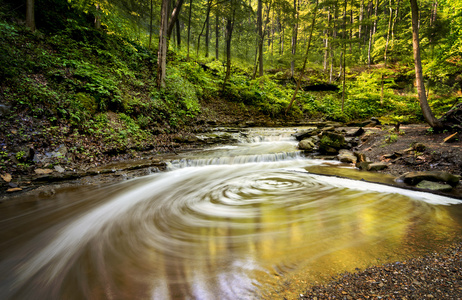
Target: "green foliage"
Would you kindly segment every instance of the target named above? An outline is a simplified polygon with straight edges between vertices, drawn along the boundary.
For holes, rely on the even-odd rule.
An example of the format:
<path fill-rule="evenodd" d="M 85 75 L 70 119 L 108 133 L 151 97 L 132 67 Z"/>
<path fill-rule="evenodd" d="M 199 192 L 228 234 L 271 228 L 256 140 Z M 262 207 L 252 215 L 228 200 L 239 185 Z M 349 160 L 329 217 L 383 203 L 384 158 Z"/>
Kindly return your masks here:
<path fill-rule="evenodd" d="M 179 110 L 178 112 L 180 116 L 186 115 L 189 116 L 193 116 L 200 112 L 200 108 L 198 96 L 197 94 L 201 95 L 201 90 L 197 89 L 195 85 L 185 78 L 180 70 L 175 68 L 170 68 L 167 74 L 166 81 L 166 87 L 165 96 L 166 102 Z"/>

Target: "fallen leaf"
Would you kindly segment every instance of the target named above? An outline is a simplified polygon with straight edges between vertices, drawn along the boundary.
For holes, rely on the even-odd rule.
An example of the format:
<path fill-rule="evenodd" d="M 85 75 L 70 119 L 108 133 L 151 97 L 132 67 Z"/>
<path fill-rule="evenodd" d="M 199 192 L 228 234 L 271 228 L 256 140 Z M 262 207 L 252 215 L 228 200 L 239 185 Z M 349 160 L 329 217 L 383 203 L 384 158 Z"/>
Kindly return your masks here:
<path fill-rule="evenodd" d="M 10 174 L 6 173 L 5 175 L 0 175 L 3 180 L 8 183 L 12 180 L 12 176 Z"/>
<path fill-rule="evenodd" d="M 18 188 L 12 188 L 6 190 L 8 191 L 5 191 L 10 193 L 13 192 L 22 191 L 22 189 L 17 187 Z"/>

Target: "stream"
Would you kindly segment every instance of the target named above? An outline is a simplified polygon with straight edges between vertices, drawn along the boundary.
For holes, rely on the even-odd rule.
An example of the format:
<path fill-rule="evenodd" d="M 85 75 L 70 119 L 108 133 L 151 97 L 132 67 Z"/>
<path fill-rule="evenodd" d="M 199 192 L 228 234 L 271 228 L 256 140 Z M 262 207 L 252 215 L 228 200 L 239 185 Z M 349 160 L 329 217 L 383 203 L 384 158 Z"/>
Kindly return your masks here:
<path fill-rule="evenodd" d="M 116 183 L 97 186 L 75 186 L 58 189 L 51 195 L 30 195 L 16 203 L 3 203 L 0 208 L 0 299 L 278 299 L 295 297 L 311 284 L 321 283 L 342 272 L 409 258 L 440 250 L 458 240 L 461 232 L 462 212 L 461 201 L 441 196 L 362 181 L 315 174 L 319 168 L 329 169 L 331 173 L 360 172 L 336 161 L 307 158 L 297 150 L 297 142 L 292 136 L 296 128 L 258 128 L 234 133 L 241 143 L 184 154 L 170 161 L 166 172 L 154 172 L 149 175 Z M 360 176 L 366 179 L 378 175 L 362 172 Z"/>

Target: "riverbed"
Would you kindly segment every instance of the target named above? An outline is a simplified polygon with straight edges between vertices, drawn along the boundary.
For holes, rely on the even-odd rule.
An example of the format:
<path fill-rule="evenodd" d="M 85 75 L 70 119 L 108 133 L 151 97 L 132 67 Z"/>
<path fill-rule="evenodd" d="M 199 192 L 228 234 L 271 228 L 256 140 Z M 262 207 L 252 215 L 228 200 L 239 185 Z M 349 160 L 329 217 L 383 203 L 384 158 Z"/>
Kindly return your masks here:
<path fill-rule="evenodd" d="M 462 228 L 461 206 L 459 200 L 432 194 L 401 189 L 365 181 L 376 174 L 361 173 L 362 181 L 315 174 L 314 169 L 328 168 L 335 172 L 360 172 L 335 160 L 307 158 L 296 148 L 297 142 L 292 136 L 296 128 L 258 128 L 250 131 L 233 133 L 239 142 L 181 155 L 169 161 L 167 170 L 115 183 L 95 186 L 66 186 L 47 196 L 28 194 L 19 203 L 0 206 L 0 295 L 6 299 L 249 299 L 269 298 L 272 292 L 287 286 L 298 289 L 327 280 L 336 274 L 383 263 L 411 258 L 441 249 L 457 240 Z"/>

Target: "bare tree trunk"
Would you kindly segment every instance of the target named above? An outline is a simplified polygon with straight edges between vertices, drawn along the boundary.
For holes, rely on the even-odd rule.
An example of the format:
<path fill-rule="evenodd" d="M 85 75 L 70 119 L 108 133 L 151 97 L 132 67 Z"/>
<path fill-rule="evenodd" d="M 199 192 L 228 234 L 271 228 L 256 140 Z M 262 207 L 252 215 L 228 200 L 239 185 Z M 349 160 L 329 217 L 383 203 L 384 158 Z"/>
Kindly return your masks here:
<path fill-rule="evenodd" d="M 206 19 L 202 27 L 202 29 L 198 36 L 198 39 L 196 49 L 196 55 L 198 55 L 200 46 L 200 40 L 205 28 L 207 24 L 209 19 L 212 2 L 212 0 L 209 0 L 207 4 Z"/>
<path fill-rule="evenodd" d="M 205 57 L 208 58 L 209 56 L 209 44 L 210 36 L 209 38 L 210 30 L 210 10 L 206 19 L 206 27 L 205 40 L 205 44 L 206 50 Z"/>
<path fill-rule="evenodd" d="M 284 32 L 284 27 L 281 21 L 279 19 L 279 25 L 280 41 L 279 40 L 280 48 L 280 55 L 283 55 L 284 51 L 284 36 L 285 30 Z"/>
<path fill-rule="evenodd" d="M 215 55 L 217 61 L 219 58 L 219 20 L 218 13 L 217 11 L 215 18 Z"/>
<path fill-rule="evenodd" d="M 324 32 L 325 33 L 324 50 L 324 55 L 323 68 L 324 72 L 327 72 L 328 67 L 329 63 L 329 46 L 330 40 L 329 42 L 330 34 L 331 16 L 330 7 L 328 7 L 328 20 L 327 27 Z"/>
<path fill-rule="evenodd" d="M 232 35 L 234 27 L 235 15 L 235 10 L 233 0 L 231 0 L 230 4 L 231 8 L 231 16 L 228 16 L 227 20 L 226 31 L 226 70 L 225 77 L 223 83 L 223 91 L 226 87 L 226 84 L 230 77 L 231 69 L 231 47 Z"/>
<path fill-rule="evenodd" d="M 171 35 L 177 19 L 179 15 L 181 8 L 183 4 L 184 0 L 178 0 L 172 12 L 170 19 L 170 21 L 168 21 L 167 30 L 167 38 L 169 39 Z M 168 11 L 167 13 L 167 19 L 168 17 Z"/>
<path fill-rule="evenodd" d="M 358 31 L 359 29 L 358 35 L 359 41 L 361 44 L 362 32 L 363 28 L 362 24 L 364 16 L 364 0 L 361 0 L 360 10 L 359 21 L 359 26 Z"/>
<path fill-rule="evenodd" d="M 398 0 L 396 7 L 395 13 L 395 17 L 394 17 L 391 30 L 392 44 L 392 50 L 394 46 L 394 30 L 398 17 L 400 5 L 400 0 Z"/>
<path fill-rule="evenodd" d="M 264 39 L 263 32 L 263 23 L 262 4 L 262 0 L 258 0 L 257 9 L 257 23 L 258 43 L 257 49 L 258 53 L 258 58 L 257 62 L 258 68 L 258 73 L 260 77 L 263 76 L 263 37 Z M 255 74 L 253 77 L 255 78 Z M 256 72 L 255 70 L 254 75 Z"/>
<path fill-rule="evenodd" d="M 192 6 L 193 0 L 190 0 L 189 14 L 188 17 L 188 24 L 187 41 L 187 60 L 191 59 L 190 58 L 190 42 L 191 24 L 191 20 Z"/>
<path fill-rule="evenodd" d="M 344 4 L 343 23 L 343 75 L 342 94 L 342 103 L 341 110 L 343 113 L 344 109 L 345 96 L 346 90 L 345 92 L 346 84 L 346 14 L 347 4 L 347 0 L 344 0 Z"/>
<path fill-rule="evenodd" d="M 287 114 L 293 105 L 294 102 L 297 94 L 300 88 L 302 79 L 304 75 L 305 70 L 309 52 L 312 38 L 312 36 L 316 21 L 317 10 L 318 6 L 318 0 L 316 0 L 315 9 L 314 7 L 313 13 L 313 17 L 311 25 L 310 33 L 309 35 L 307 47 L 302 68 L 299 79 L 298 79 L 296 88 L 289 104 L 285 111 L 286 116 Z"/>
<path fill-rule="evenodd" d="M 392 24 L 393 15 L 392 4 L 392 0 L 389 0 L 389 10 L 390 12 L 389 21 L 387 33 L 385 48 L 384 53 L 384 67 L 381 73 L 381 102 L 380 100 L 381 105 L 383 105 L 384 95 L 384 76 L 383 72 L 387 67 L 387 54 Z"/>
<path fill-rule="evenodd" d="M 292 39 L 291 44 L 292 52 L 291 71 L 291 77 L 294 78 L 295 63 L 295 59 L 297 44 L 297 40 L 299 20 L 299 8 L 297 4 L 297 0 L 294 0 L 294 12 L 295 10 L 294 17 L 295 23 L 293 27 Z"/>
<path fill-rule="evenodd" d="M 152 42 L 153 26 L 153 0 L 150 0 L 150 24 L 149 37 L 149 41 L 148 48 L 151 49 Z"/>
<path fill-rule="evenodd" d="M 157 74 L 157 78 L 156 82 L 159 89 L 165 87 L 166 67 L 166 60 L 168 43 L 167 42 L 168 38 L 167 34 L 168 26 L 168 14 L 169 0 L 162 0 L 161 13 L 161 20 L 159 34 L 159 40 L 158 59 Z"/>
<path fill-rule="evenodd" d="M 369 44 L 368 53 L 368 66 L 369 68 L 372 62 L 371 52 L 372 50 L 372 46 L 374 43 L 374 37 L 376 32 L 377 24 L 377 20 L 378 4 L 379 0 L 375 0 L 375 5 L 374 20 L 372 28 L 370 34 Z"/>
<path fill-rule="evenodd" d="M 443 124 L 439 120 L 435 118 L 428 103 L 425 91 L 425 88 L 423 80 L 423 73 L 422 69 L 420 53 L 419 36 L 419 27 L 418 29 L 419 15 L 418 6 L 416 0 L 410 0 L 411 5 L 412 23 L 413 47 L 413 51 L 415 63 L 416 83 L 418 95 L 419 100 L 423 115 L 427 123 L 433 128 L 439 130 L 443 128 Z"/>
<path fill-rule="evenodd" d="M 35 32 L 36 28 L 35 19 L 35 3 L 34 5 L 35 0 L 27 0 L 26 5 L 26 26 L 33 32 Z"/>
<path fill-rule="evenodd" d="M 96 4 L 96 11 L 95 22 L 94 20 L 95 24 L 95 29 L 98 29 L 98 31 L 101 27 L 101 10 L 99 4 Z"/>

